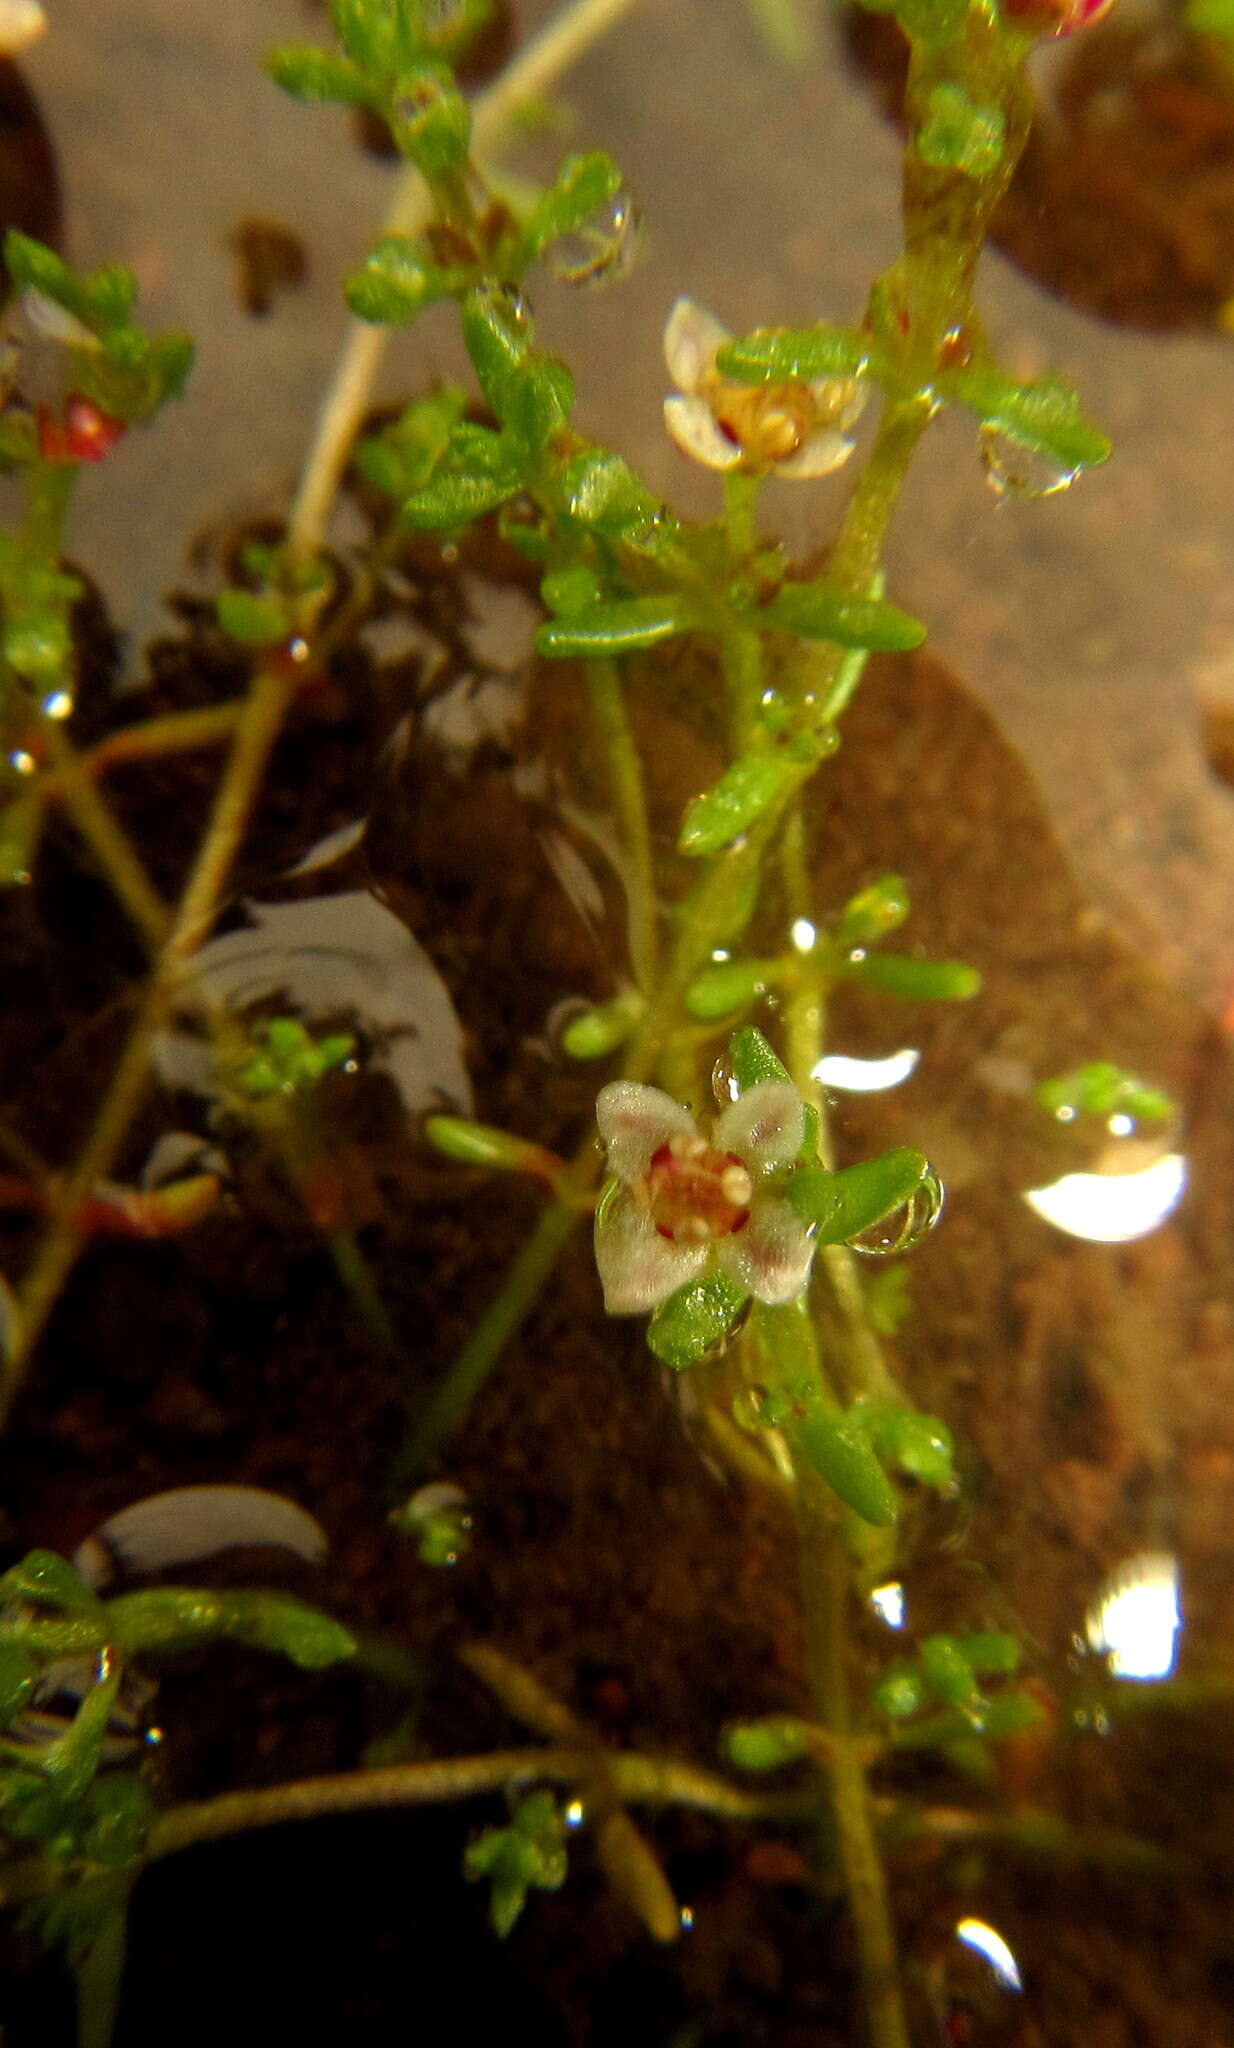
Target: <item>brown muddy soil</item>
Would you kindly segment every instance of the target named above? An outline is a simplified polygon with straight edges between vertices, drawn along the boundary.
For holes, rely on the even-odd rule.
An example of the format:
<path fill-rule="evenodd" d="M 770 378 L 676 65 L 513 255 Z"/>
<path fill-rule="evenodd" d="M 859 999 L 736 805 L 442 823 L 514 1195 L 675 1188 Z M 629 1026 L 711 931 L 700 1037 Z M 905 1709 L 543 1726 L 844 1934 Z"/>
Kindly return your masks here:
<path fill-rule="evenodd" d="M 956 1427 L 965 1486 L 954 1504 L 909 1504 L 902 1561 L 913 1628 L 1009 1625 L 1023 1634 L 1050 1731 L 1005 1762 L 1002 1782 L 968 1785 L 931 1764 L 897 1767 L 897 1794 L 991 1816 L 1025 1800 L 1088 1830 L 1131 1828 L 1168 1852 L 1164 1876 L 928 1838 L 890 1865 L 921 2045 L 1216 2048 L 1231 2040 L 1234 1790 L 1218 1710 L 1141 1714 L 1102 1737 L 1074 1725 L 1083 1608 L 1108 1568 L 1141 1547 L 1177 1549 L 1186 1590 L 1185 1676 L 1234 1681 L 1223 1610 L 1234 1552 L 1229 1052 L 1187 1002 L 1143 971 L 1091 914 L 1060 858 L 1030 779 L 956 680 L 922 657 L 872 664 L 811 819 L 820 916 L 888 867 L 908 878 L 913 945 L 978 964 L 984 993 L 961 1009 L 836 1000 L 832 1047 L 868 1055 L 911 1042 L 923 1058 L 902 1090 L 836 1114 L 843 1156 L 910 1141 L 931 1153 L 949 1186 L 945 1223 L 910 1262 L 913 1310 L 894 1347 L 910 1392 Z M 536 1199 L 429 1157 L 389 1087 L 360 1064 L 325 1087 L 321 1140 L 408 1362 L 392 1362 L 355 1314 L 293 1192 L 248 1134 L 224 1128 L 232 1169 L 225 1200 L 198 1230 L 171 1245 L 101 1244 L 86 1253 L 57 1312 L 0 1461 L 6 1561 L 34 1543 L 66 1551 L 119 1506 L 163 1486 L 228 1479 L 285 1490 L 317 1514 L 332 1538 L 329 1568 L 297 1588 L 414 1660 L 408 1690 L 350 1670 L 306 1678 L 231 1650 L 183 1660 L 163 1678 L 157 1783 L 168 1800 L 350 1767 L 406 1717 L 400 1755 L 441 1757 L 526 1739 L 455 1660 L 459 1641 L 483 1639 L 522 1662 L 612 1743 L 712 1762 L 725 1720 L 803 1703 L 792 1544 L 773 1507 L 715 1471 L 633 1326 L 604 1323 L 583 1232 L 440 1467 L 471 1496 L 473 1548 L 452 1570 L 429 1570 L 386 1522 L 396 1446 L 522 1242 Z M 549 2045 L 838 2048 L 853 2041 L 851 1947 L 842 1909 L 808 1884 L 809 1844 L 783 1832 L 666 1813 L 651 1830 L 693 1928 L 660 1950 L 605 1887 L 584 1838 L 563 1893 L 534 1897 L 511 1941 L 499 1946 L 459 1865 L 470 1832 L 502 1811 L 489 1803 L 284 1830 L 166 1863 L 139 1885 L 118 2044 L 396 2039 L 430 2024 L 467 2043 L 516 2026 Z M 566 1068 L 547 1023 L 561 997 L 605 995 L 617 893 L 601 874 L 599 908 L 582 917 L 545 857 L 554 832 L 587 849 L 556 801 L 560 762 L 591 787 L 572 677 L 535 672 L 523 731 L 486 741 L 461 779 L 430 737 L 421 652 L 379 659 L 356 637 L 304 694 L 240 857 L 236 896 L 377 885 L 437 963 L 461 1015 L 480 1116 L 567 1146 L 586 1126 L 599 1074 Z M 55 1165 L 71 1158 L 121 1041 L 141 966 L 129 934 L 66 828 L 54 828 L 32 890 L 0 899 L 7 983 L 0 1118 Z M 1063 1240 L 1019 1196 L 1084 1157 L 1029 1104 L 1026 1083 L 1100 1053 L 1171 1089 L 1180 1101 L 1192 1189 L 1176 1217 L 1141 1244 L 1112 1248 Z M 95 607 L 76 738 L 152 710 L 216 700 L 242 687 L 242 666 L 192 602 L 181 635 L 151 653 L 152 694 L 118 709 L 104 691 L 113 649 Z M 121 812 L 169 895 L 185 870 L 218 764 L 205 754 L 113 777 Z M 681 718 L 698 681 L 635 700 L 664 831 L 713 764 Z M 377 610 L 413 612 L 450 651 L 487 589 L 432 552 L 406 558 Z M 72 2037 L 67 1988 L 25 1950 L 0 2003 L 7 2048 L 55 2048 Z M 1019 1957 L 1027 1992 L 992 2005 L 949 1935 L 966 1912 L 1000 1926 Z M 131 1179 L 160 1130 L 202 1128 L 202 1105 L 152 1089 L 120 1169 Z M 279 880 L 310 844 L 356 815 L 370 818 L 365 847 L 309 883 Z M 34 1232 L 4 1221 L 0 1271 L 19 1272 Z M 486 546 L 473 564 L 508 590 L 518 571 Z M 890 1641 L 871 1624 L 861 1637 L 872 1673 Z"/>

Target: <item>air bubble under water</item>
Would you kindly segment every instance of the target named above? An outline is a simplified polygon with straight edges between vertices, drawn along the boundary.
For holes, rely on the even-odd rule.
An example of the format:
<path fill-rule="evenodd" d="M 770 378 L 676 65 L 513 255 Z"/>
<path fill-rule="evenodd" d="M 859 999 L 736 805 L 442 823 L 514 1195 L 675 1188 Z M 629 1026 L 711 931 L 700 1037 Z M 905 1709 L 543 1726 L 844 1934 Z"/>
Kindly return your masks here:
<path fill-rule="evenodd" d="M 1000 497 L 1035 499 L 1053 496 L 1069 488 L 1078 474 L 1077 468 L 1068 468 L 1049 456 L 1029 448 L 995 428 L 982 428 L 980 439 L 981 457 L 989 487 Z"/>
<path fill-rule="evenodd" d="M 545 253 L 548 266 L 557 278 L 574 286 L 589 286 L 614 281 L 628 273 L 637 255 L 641 236 L 640 213 L 630 194 L 623 187 L 582 222 L 552 242 Z"/>
<path fill-rule="evenodd" d="M 865 1256 L 880 1257 L 906 1252 L 918 1244 L 936 1225 L 942 1212 L 944 1192 L 940 1178 L 931 1167 L 905 1203 L 875 1224 L 848 1241 L 852 1250 Z"/>

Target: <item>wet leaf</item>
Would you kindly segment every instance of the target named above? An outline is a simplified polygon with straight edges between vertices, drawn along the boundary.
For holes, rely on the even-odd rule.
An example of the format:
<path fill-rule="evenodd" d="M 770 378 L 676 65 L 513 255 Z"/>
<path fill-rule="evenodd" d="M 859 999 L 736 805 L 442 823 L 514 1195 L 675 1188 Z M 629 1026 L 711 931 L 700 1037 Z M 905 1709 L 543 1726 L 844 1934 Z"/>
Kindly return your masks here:
<path fill-rule="evenodd" d="M 503 1939 L 514 1929 L 530 1889 L 557 1890 L 564 1883 L 567 1871 L 564 1824 L 551 1793 L 538 1790 L 519 1801 L 509 1827 L 487 1829 L 469 1844 L 464 1859 L 464 1874 L 471 1881 L 487 1878 L 490 1884 L 490 1917 L 495 1932 Z"/>
<path fill-rule="evenodd" d="M 471 137 L 471 114 L 448 66 L 431 59 L 400 73 L 384 106 L 397 145 L 430 182 L 461 170 L 468 160 Z"/>
<path fill-rule="evenodd" d="M 764 1080 L 789 1080 L 788 1072 L 763 1034 L 753 1027 L 745 1027 L 731 1034 L 729 1042 L 729 1063 L 739 1091 L 744 1094 Z"/>
<path fill-rule="evenodd" d="M 803 1165 L 786 1182 L 785 1193 L 799 1215 L 816 1226 L 819 1244 L 847 1242 L 904 1207 L 932 1172 L 927 1158 L 911 1148 L 897 1148 L 877 1158 L 834 1172 L 817 1165 Z"/>
<path fill-rule="evenodd" d="M 869 366 L 870 338 L 853 329 L 821 323 L 811 328 L 764 328 L 725 343 L 718 352 L 717 367 L 723 375 L 751 383 L 796 379 L 812 380 L 841 375 L 859 375 Z"/>
<path fill-rule="evenodd" d="M 683 598 L 664 595 L 608 600 L 570 618 L 549 621 L 536 632 L 535 645 L 540 654 L 555 658 L 578 656 L 618 656 L 653 647 L 690 629 L 691 620 Z"/>
<path fill-rule="evenodd" d="M 716 784 L 688 804 L 678 842 L 681 853 L 701 857 L 717 852 L 739 837 L 760 817 L 801 781 L 802 763 L 791 748 L 742 757 L 730 764 Z"/>
<path fill-rule="evenodd" d="M 640 541 L 655 529 L 668 527 L 662 506 L 619 455 L 600 448 L 591 448 L 570 458 L 557 473 L 557 487 L 563 493 L 567 515 L 609 539 Z"/>
<path fill-rule="evenodd" d="M 524 261 L 539 257 L 553 240 L 577 229 L 621 188 L 621 173 L 604 151 L 569 157 L 560 167 L 553 182 L 536 201 L 523 227 L 521 245 Z"/>
<path fill-rule="evenodd" d="M 97 1598 L 75 1570 L 55 1552 L 38 1549 L 32 1551 L 0 1577 L 0 1602 L 20 1602 L 57 1608 L 69 1615 L 97 1616 L 100 1610 Z"/>
<path fill-rule="evenodd" d="M 303 1669 L 318 1669 L 354 1656 L 356 1645 L 350 1634 L 331 1618 L 288 1596 L 269 1592 L 218 1592 L 201 1589 L 162 1588 L 123 1595 L 107 1603 L 108 1626 L 115 1642 L 129 1654 L 184 1650 L 215 1640 L 231 1640 L 285 1656 Z"/>
<path fill-rule="evenodd" d="M 836 1405 L 817 1407 L 803 1418 L 785 1425 L 790 1444 L 813 1471 L 823 1478 L 844 1504 L 871 1526 L 888 1527 L 896 1521 L 896 1500 L 893 1488 L 876 1455 L 859 1415 L 847 1413 Z"/>
<path fill-rule="evenodd" d="M 682 1370 L 698 1362 L 723 1341 L 743 1311 L 747 1297 L 723 1275 L 715 1272 L 688 1283 L 659 1305 L 648 1326 L 647 1341 L 652 1352 L 674 1371 Z"/>
<path fill-rule="evenodd" d="M 854 596 L 840 586 L 821 581 L 785 584 L 767 604 L 742 607 L 763 627 L 771 627 L 805 638 L 832 642 L 843 647 L 876 651 L 905 651 L 919 646 L 927 636 L 925 626 L 903 611 L 876 598 Z"/>
<path fill-rule="evenodd" d="M 853 896 L 845 906 L 835 931 L 835 943 L 842 948 L 865 946 L 899 927 L 908 917 L 910 907 L 903 877 L 889 873 Z"/>
<path fill-rule="evenodd" d="M 1050 376 L 1019 385 L 995 364 L 975 364 L 938 378 L 939 393 L 973 411 L 987 427 L 998 431 L 1024 447 L 1050 459 L 1066 472 L 1105 462 L 1112 450 L 1108 438 L 1082 418 L 1077 392 L 1064 380 Z"/>
<path fill-rule="evenodd" d="M 862 1404 L 861 1413 L 867 1429 L 881 1459 L 897 1466 L 908 1475 L 926 1484 L 938 1487 L 949 1485 L 954 1480 L 953 1441 L 950 1430 L 940 1419 L 899 1404 L 870 1402 Z"/>
<path fill-rule="evenodd" d="M 426 252 L 406 236 L 395 235 L 382 238 L 368 253 L 362 269 L 349 278 L 344 291 L 348 307 L 356 317 L 374 324 L 405 324 L 416 318 L 426 306 L 462 290 L 471 281 L 472 271 L 464 267 L 444 267 L 433 262 Z"/>
<path fill-rule="evenodd" d="M 581 1061 L 606 1057 L 630 1037 L 644 1011 L 644 1000 L 634 990 L 623 992 L 604 1004 L 591 1007 L 570 1019 L 561 1033 L 562 1048 L 570 1058 Z"/>

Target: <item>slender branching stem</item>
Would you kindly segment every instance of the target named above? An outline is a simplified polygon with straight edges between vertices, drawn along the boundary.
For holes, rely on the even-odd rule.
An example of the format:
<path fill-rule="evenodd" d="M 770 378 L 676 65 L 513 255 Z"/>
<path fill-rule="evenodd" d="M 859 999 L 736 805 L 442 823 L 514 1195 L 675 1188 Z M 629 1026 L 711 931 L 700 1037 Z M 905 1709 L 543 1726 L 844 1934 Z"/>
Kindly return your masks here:
<path fill-rule="evenodd" d="M 585 1785 L 597 1769 L 595 1751 L 589 1748 L 528 1747 L 335 1775 L 231 1794 L 175 1808 L 154 1824 L 146 1854 L 151 1863 L 201 1843 L 261 1828 L 336 1814 L 448 1802 L 540 1784 Z M 623 1802 L 654 1807 L 678 1805 L 737 1821 L 800 1817 L 803 1806 L 799 1795 L 752 1793 L 716 1774 L 686 1762 L 631 1753 L 606 1755 L 605 1770 Z"/>
<path fill-rule="evenodd" d="M 365 414 L 390 334 L 385 328 L 351 320 L 333 381 L 318 416 L 316 431 L 289 518 L 286 545 L 293 560 L 307 561 L 319 552 L 327 520 L 357 432 Z M 572 66 L 636 4 L 636 0 L 573 0 L 522 50 L 490 88 L 477 96 L 473 108 L 473 151 L 478 158 L 495 149 L 517 110 L 547 93 Z M 419 172 L 410 165 L 402 171 L 384 227 L 385 234 L 415 235 L 430 219 L 431 200 Z"/>
<path fill-rule="evenodd" d="M 608 769 L 624 853 L 631 960 L 638 987 L 646 993 L 655 986 L 659 963 L 659 914 L 651 838 L 642 765 L 625 704 L 621 678 L 613 660 L 597 660 L 586 662 L 585 671 L 594 723 Z"/>
<path fill-rule="evenodd" d="M 129 837 L 92 780 L 88 770 L 54 720 L 46 720 L 43 729 L 43 744 L 53 765 L 57 790 L 78 832 L 94 854 L 103 873 L 149 949 L 156 956 L 169 932 L 172 914 L 159 895 Z"/>

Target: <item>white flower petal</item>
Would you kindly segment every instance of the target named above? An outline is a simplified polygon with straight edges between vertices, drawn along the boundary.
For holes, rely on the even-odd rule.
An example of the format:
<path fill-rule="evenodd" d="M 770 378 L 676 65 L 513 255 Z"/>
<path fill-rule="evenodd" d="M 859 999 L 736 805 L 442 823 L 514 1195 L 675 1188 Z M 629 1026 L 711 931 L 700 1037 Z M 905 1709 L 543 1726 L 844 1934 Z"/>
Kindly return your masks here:
<path fill-rule="evenodd" d="M 856 444 L 832 428 L 822 428 L 810 434 L 793 455 L 775 465 L 774 474 L 792 480 L 805 480 L 829 474 L 841 467 L 851 455 Z"/>
<path fill-rule="evenodd" d="M 664 401 L 664 415 L 667 431 L 679 449 L 690 458 L 711 469 L 725 471 L 736 468 L 742 460 L 742 452 L 722 431 L 705 399 L 700 396 L 678 394 Z"/>
<path fill-rule="evenodd" d="M 710 369 L 721 346 L 731 338 L 730 331 L 712 315 L 687 296 L 676 299 L 665 328 L 664 350 L 667 367 L 675 385 L 683 392 L 691 393 L 696 390 L 704 374 Z"/>
<path fill-rule="evenodd" d="M 735 1153 L 756 1173 L 766 1174 L 788 1166 L 799 1154 L 803 1143 L 805 1110 L 801 1095 L 790 1081 L 770 1078 L 755 1085 L 724 1110 L 715 1126 L 713 1143 L 718 1151 Z"/>
<path fill-rule="evenodd" d="M 733 1282 L 767 1305 L 781 1305 L 798 1297 L 807 1282 L 815 1248 L 807 1228 L 787 1201 L 769 1196 L 756 1196 L 748 1224 L 713 1247 L 720 1270 Z"/>
<path fill-rule="evenodd" d="M 601 1137 L 606 1146 L 609 1172 L 627 1184 L 641 1179 L 646 1174 L 652 1155 L 676 1134 L 697 1135 L 696 1123 L 688 1110 L 659 1088 L 624 1080 L 605 1085 L 597 1099 L 596 1112 Z"/>
<path fill-rule="evenodd" d="M 595 1254 L 607 1312 L 615 1316 L 650 1312 L 683 1285 L 700 1274 L 708 1260 L 708 1245 L 680 1245 L 662 1237 L 625 1188 L 618 1188 L 601 1201 L 596 1217 Z"/>

